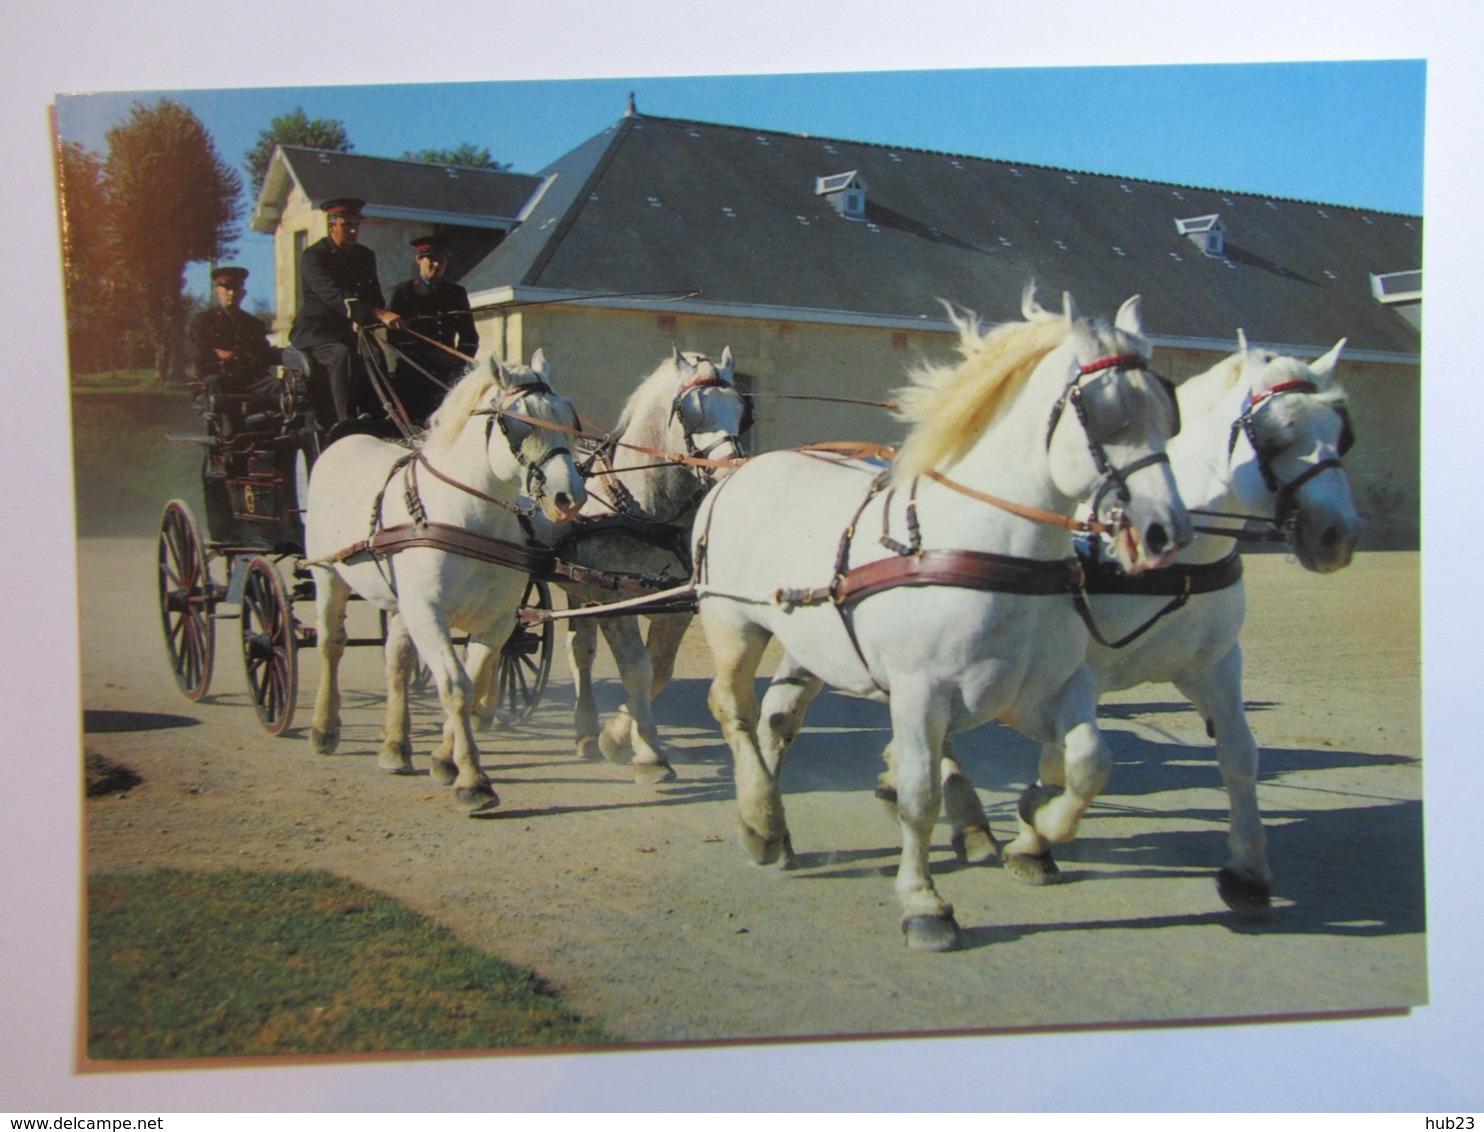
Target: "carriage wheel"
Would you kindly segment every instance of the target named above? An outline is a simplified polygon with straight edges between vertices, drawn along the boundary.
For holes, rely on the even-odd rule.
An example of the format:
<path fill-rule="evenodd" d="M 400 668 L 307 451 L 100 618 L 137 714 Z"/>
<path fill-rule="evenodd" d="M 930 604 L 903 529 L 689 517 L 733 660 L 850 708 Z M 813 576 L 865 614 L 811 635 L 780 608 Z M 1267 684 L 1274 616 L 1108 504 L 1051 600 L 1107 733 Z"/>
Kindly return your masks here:
<path fill-rule="evenodd" d="M 165 642 L 172 672 L 182 693 L 191 701 L 199 701 L 207 692 L 213 671 L 215 638 L 213 612 L 215 597 L 203 542 L 188 506 L 178 499 L 168 502 L 162 517 L 158 548 L 158 588 Z"/>
<path fill-rule="evenodd" d="M 547 621 L 533 627 L 518 623 L 503 647 L 498 660 L 498 683 L 494 708 L 496 717 L 501 724 L 508 726 L 522 722 L 536 710 L 549 678 L 555 634 L 555 622 Z M 550 591 L 546 581 L 531 578 L 520 603 L 524 607 L 548 610 L 552 608 Z"/>
<path fill-rule="evenodd" d="M 277 571 L 267 559 L 258 556 L 252 560 L 247 570 L 241 603 L 240 624 L 246 676 L 255 709 L 262 725 L 270 734 L 281 735 L 290 726 L 296 705 L 298 676 L 296 653 L 297 644 L 291 606 Z"/>

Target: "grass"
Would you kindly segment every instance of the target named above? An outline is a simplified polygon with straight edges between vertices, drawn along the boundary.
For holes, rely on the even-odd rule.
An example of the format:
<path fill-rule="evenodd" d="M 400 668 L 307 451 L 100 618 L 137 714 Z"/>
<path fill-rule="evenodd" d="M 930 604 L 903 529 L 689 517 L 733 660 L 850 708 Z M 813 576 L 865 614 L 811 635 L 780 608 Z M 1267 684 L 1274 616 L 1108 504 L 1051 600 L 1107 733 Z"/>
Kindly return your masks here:
<path fill-rule="evenodd" d="M 589 1046 L 611 1043 L 612 1039 L 567 1008 L 540 976 L 458 942 L 450 933 L 385 896 L 326 873 L 192 872 L 164 869 L 93 875 L 88 880 L 88 1057 L 97 1061 L 369 1052 Z"/>
<path fill-rule="evenodd" d="M 164 504 L 174 496 L 184 498 L 202 523 L 201 485 L 202 449 L 196 445 L 171 441 L 167 434 L 204 434 L 204 425 L 185 392 L 121 392 L 100 388 L 71 396 L 76 512 L 80 536 L 156 536 Z"/>
<path fill-rule="evenodd" d="M 179 382 L 171 382 L 164 386 L 157 383 L 154 369 L 134 369 L 77 374 L 71 374 L 70 389 L 73 394 L 102 393 L 142 393 L 162 395 L 188 395 L 188 390 Z"/>

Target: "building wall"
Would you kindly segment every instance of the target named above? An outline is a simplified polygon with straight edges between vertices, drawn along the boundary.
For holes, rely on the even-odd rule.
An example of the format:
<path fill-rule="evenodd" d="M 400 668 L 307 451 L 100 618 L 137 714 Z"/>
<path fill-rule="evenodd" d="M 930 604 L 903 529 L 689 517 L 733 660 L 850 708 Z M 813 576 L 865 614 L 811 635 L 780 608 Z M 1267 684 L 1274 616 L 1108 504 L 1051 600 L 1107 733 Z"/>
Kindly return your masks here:
<path fill-rule="evenodd" d="M 553 304 L 480 317 L 482 350 L 525 361 L 538 348 L 544 349 L 556 388 L 572 399 L 581 413 L 605 426 L 615 423 L 627 395 L 667 357 L 673 345 L 717 358 L 730 345 L 737 369 L 756 395 L 756 423 L 746 442 L 754 453 L 827 439 L 896 442 L 902 427 L 882 408 L 788 399 L 780 394 L 886 398 L 905 382 L 909 366 L 924 359 L 949 359 L 957 337 L 949 333 L 599 309 Z M 1363 525 L 1363 548 L 1416 548 L 1419 544 L 1420 454 L 1420 398 L 1418 370 L 1408 366 L 1349 361 L 1342 358 L 1338 373 L 1350 396 L 1352 424 L 1359 440 L 1345 462 Z M 1228 354 L 1182 348 L 1156 348 L 1155 368 L 1177 381 L 1205 371 Z"/>
<path fill-rule="evenodd" d="M 736 371 L 755 395 L 756 420 L 748 445 L 753 452 L 825 439 L 895 440 L 902 430 L 881 408 L 787 399 L 780 394 L 844 396 L 881 400 L 906 381 L 907 366 L 928 351 L 946 354 L 949 335 L 731 318 L 620 311 L 553 305 L 480 318 L 481 348 L 501 348 L 506 357 L 527 361 L 536 348 L 544 348 L 556 387 L 572 397 L 582 413 L 606 422 L 615 421 L 628 394 L 671 353 L 672 347 L 704 353 L 715 360 L 730 345 Z"/>
<path fill-rule="evenodd" d="M 1351 422 L 1356 438 L 1355 446 L 1344 459 L 1354 498 L 1362 519 L 1361 549 L 1418 549 L 1420 545 L 1420 516 L 1421 480 L 1420 371 L 1417 367 L 1347 361 L 1342 358 L 1337 373 L 1349 396 Z"/>

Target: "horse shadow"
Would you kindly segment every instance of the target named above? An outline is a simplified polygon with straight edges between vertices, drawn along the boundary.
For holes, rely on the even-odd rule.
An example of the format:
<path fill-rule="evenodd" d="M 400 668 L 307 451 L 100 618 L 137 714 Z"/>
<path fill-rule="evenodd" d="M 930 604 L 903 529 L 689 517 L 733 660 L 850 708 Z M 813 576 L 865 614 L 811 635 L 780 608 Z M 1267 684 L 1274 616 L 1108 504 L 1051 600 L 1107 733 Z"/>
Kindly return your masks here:
<path fill-rule="evenodd" d="M 1173 926 L 1219 925 L 1234 934 L 1374 938 L 1423 934 L 1427 931 L 1421 802 L 1397 801 L 1355 808 L 1315 811 L 1275 811 L 1269 815 L 1269 854 L 1276 872 L 1273 909 L 1265 919 L 1244 918 L 1224 908 L 1213 890 L 1211 911 L 1157 916 L 1131 915 L 1103 920 L 1054 921 L 980 927 L 966 931 L 968 947 L 979 947 L 1044 934 L 1112 928 L 1142 930 Z M 1214 829 L 1206 831 L 1150 831 L 1121 838 L 1090 838 L 1057 848 L 1067 882 L 1097 883 L 1099 876 L 1076 865 L 1097 862 L 1114 865 L 1118 879 L 1212 876 L 1225 856 L 1225 831 Z"/>

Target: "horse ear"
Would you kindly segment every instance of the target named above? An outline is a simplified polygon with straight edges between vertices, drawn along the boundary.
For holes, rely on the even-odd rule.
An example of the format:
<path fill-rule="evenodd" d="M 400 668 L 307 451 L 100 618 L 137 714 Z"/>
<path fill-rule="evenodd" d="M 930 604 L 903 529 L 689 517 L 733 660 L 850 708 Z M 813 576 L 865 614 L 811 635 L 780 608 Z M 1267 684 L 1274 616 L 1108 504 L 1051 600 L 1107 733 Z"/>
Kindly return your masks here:
<path fill-rule="evenodd" d="M 1309 368 L 1321 379 L 1328 379 L 1333 372 L 1338 362 L 1340 354 L 1347 342 L 1348 338 L 1341 338 L 1331 350 L 1322 357 L 1311 363 Z"/>
<path fill-rule="evenodd" d="M 1237 332 L 1238 352 L 1244 355 L 1249 352 L 1249 345 L 1243 328 L 1239 328 Z"/>
<path fill-rule="evenodd" d="M 1033 321 L 1043 310 L 1036 298 L 1036 284 L 1032 282 L 1027 284 L 1022 293 L 1022 302 L 1021 306 L 1022 316 L 1026 321 Z M 950 307 L 950 318 L 953 313 Z M 944 305 L 949 306 L 945 300 Z"/>
<path fill-rule="evenodd" d="M 548 364 L 542 348 L 538 348 L 532 356 L 530 364 L 531 370 L 542 382 L 546 382 L 548 371 Z"/>
<path fill-rule="evenodd" d="M 502 388 L 509 384 L 509 378 L 508 371 L 503 362 L 497 354 L 491 354 L 489 361 L 491 373 Z"/>
<path fill-rule="evenodd" d="M 732 352 L 729 345 L 724 348 L 719 367 L 723 378 L 730 384 L 734 368 L 734 361 Z"/>
<path fill-rule="evenodd" d="M 1063 314 L 1065 319 L 1069 324 L 1075 322 L 1080 316 L 1076 303 L 1069 292 L 1064 292 L 1063 297 Z"/>
<path fill-rule="evenodd" d="M 1123 303 L 1118 312 L 1115 319 L 1115 328 L 1136 337 L 1143 337 L 1140 310 L 1141 296 L 1136 294 L 1132 296 Z"/>

